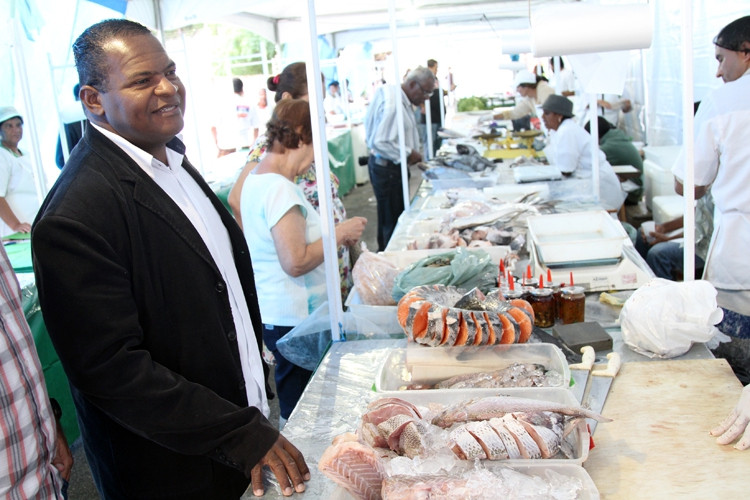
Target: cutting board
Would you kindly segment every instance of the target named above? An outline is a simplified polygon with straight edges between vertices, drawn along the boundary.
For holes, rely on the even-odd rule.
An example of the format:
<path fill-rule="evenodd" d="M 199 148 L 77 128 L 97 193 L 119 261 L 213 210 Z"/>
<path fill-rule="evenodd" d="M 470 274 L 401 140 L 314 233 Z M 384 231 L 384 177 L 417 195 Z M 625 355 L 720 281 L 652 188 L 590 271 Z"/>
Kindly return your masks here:
<path fill-rule="evenodd" d="M 595 445 L 584 465 L 599 490 L 602 499 L 727 498 L 747 498 L 750 463 L 750 450 L 739 451 L 730 446 L 719 446 L 708 432 L 725 418 L 737 403 L 742 387 L 724 359 L 702 360 L 630 362 L 624 364 L 613 383 L 602 413 L 614 421 L 599 424 L 594 437 Z"/>

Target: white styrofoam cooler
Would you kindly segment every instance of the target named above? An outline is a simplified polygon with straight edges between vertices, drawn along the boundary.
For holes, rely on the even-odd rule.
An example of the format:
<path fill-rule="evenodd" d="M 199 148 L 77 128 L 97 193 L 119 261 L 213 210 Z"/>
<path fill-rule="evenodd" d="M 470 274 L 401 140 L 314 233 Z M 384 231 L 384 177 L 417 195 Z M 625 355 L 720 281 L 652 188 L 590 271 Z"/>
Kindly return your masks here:
<path fill-rule="evenodd" d="M 622 254 L 622 247 L 625 240 L 628 236 L 621 224 L 604 210 L 553 214 L 531 217 L 527 220 L 530 236 L 536 246 L 540 256 L 545 264 L 600 260 L 605 259 L 619 258 Z"/>
<path fill-rule="evenodd" d="M 684 215 L 684 198 L 679 195 L 675 194 L 673 195 L 654 196 L 652 203 L 652 211 L 653 219 L 656 224 L 661 224 L 678 218 Z"/>

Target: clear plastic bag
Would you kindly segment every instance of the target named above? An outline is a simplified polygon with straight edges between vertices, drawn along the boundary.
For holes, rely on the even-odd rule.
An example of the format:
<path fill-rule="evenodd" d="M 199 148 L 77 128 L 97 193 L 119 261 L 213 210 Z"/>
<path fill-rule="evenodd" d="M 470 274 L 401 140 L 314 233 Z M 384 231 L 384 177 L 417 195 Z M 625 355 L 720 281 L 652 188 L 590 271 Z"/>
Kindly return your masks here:
<path fill-rule="evenodd" d="M 363 304 L 372 305 L 395 305 L 396 303 L 391 296 L 394 280 L 401 270 L 385 257 L 364 248 L 352 270 L 353 281 Z"/>
<path fill-rule="evenodd" d="M 310 371 L 314 371 L 327 351 L 332 341 L 329 308 L 327 300 L 279 340 L 276 345 L 282 355 L 291 362 Z M 370 339 L 385 337 L 390 338 L 394 332 L 388 331 L 385 327 L 376 325 L 367 319 L 356 315 L 352 312 L 344 312 L 343 317 L 343 330 L 348 338 Z"/>
<path fill-rule="evenodd" d="M 496 266 L 492 263 L 490 255 L 482 250 L 470 250 L 463 247 L 444 253 L 427 257 L 412 264 L 401 272 L 395 279 L 392 292 L 393 299 L 398 301 L 410 290 L 416 286 L 432 284 L 451 285 L 468 289 L 476 287 L 485 292 L 492 288 L 496 284 L 498 271 Z"/>
<path fill-rule="evenodd" d="M 702 280 L 683 282 L 675 282 L 658 278 L 654 278 L 645 285 L 636 290 L 625 303 L 620 314 L 620 323 L 624 342 L 633 350 L 649 357 L 671 358 L 682 355 L 689 350 L 693 343 L 721 340 L 725 337 L 716 327 L 723 317 L 723 312 L 717 305 L 715 288 L 709 282 Z"/>

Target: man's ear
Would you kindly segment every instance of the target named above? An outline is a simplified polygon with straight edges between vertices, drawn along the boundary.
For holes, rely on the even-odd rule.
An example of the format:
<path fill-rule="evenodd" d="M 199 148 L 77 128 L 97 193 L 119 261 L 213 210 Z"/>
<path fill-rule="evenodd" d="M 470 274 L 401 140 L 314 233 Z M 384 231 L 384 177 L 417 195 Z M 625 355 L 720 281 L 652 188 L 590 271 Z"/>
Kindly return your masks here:
<path fill-rule="evenodd" d="M 104 109 L 101 103 L 101 94 L 99 90 L 89 85 L 83 85 L 80 89 L 79 93 L 82 104 L 88 112 L 95 116 L 101 117 L 105 114 Z"/>

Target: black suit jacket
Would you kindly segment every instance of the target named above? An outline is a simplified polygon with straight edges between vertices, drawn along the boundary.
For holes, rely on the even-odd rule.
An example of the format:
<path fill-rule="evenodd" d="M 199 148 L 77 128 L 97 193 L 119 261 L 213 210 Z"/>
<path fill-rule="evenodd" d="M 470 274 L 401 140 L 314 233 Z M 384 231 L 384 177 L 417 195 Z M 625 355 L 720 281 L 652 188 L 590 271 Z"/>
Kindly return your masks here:
<path fill-rule="evenodd" d="M 33 262 L 43 317 L 71 385 L 86 450 L 96 481 L 105 498 L 238 498 L 248 485 L 249 471 L 270 448 L 279 434 L 258 409 L 248 406 L 227 287 L 203 240 L 177 205 L 125 152 L 90 125 L 40 209 L 32 231 Z M 187 159 L 182 164 L 213 203 L 229 233 L 236 263 L 260 350 L 262 327 L 248 249 L 240 228 Z"/>

